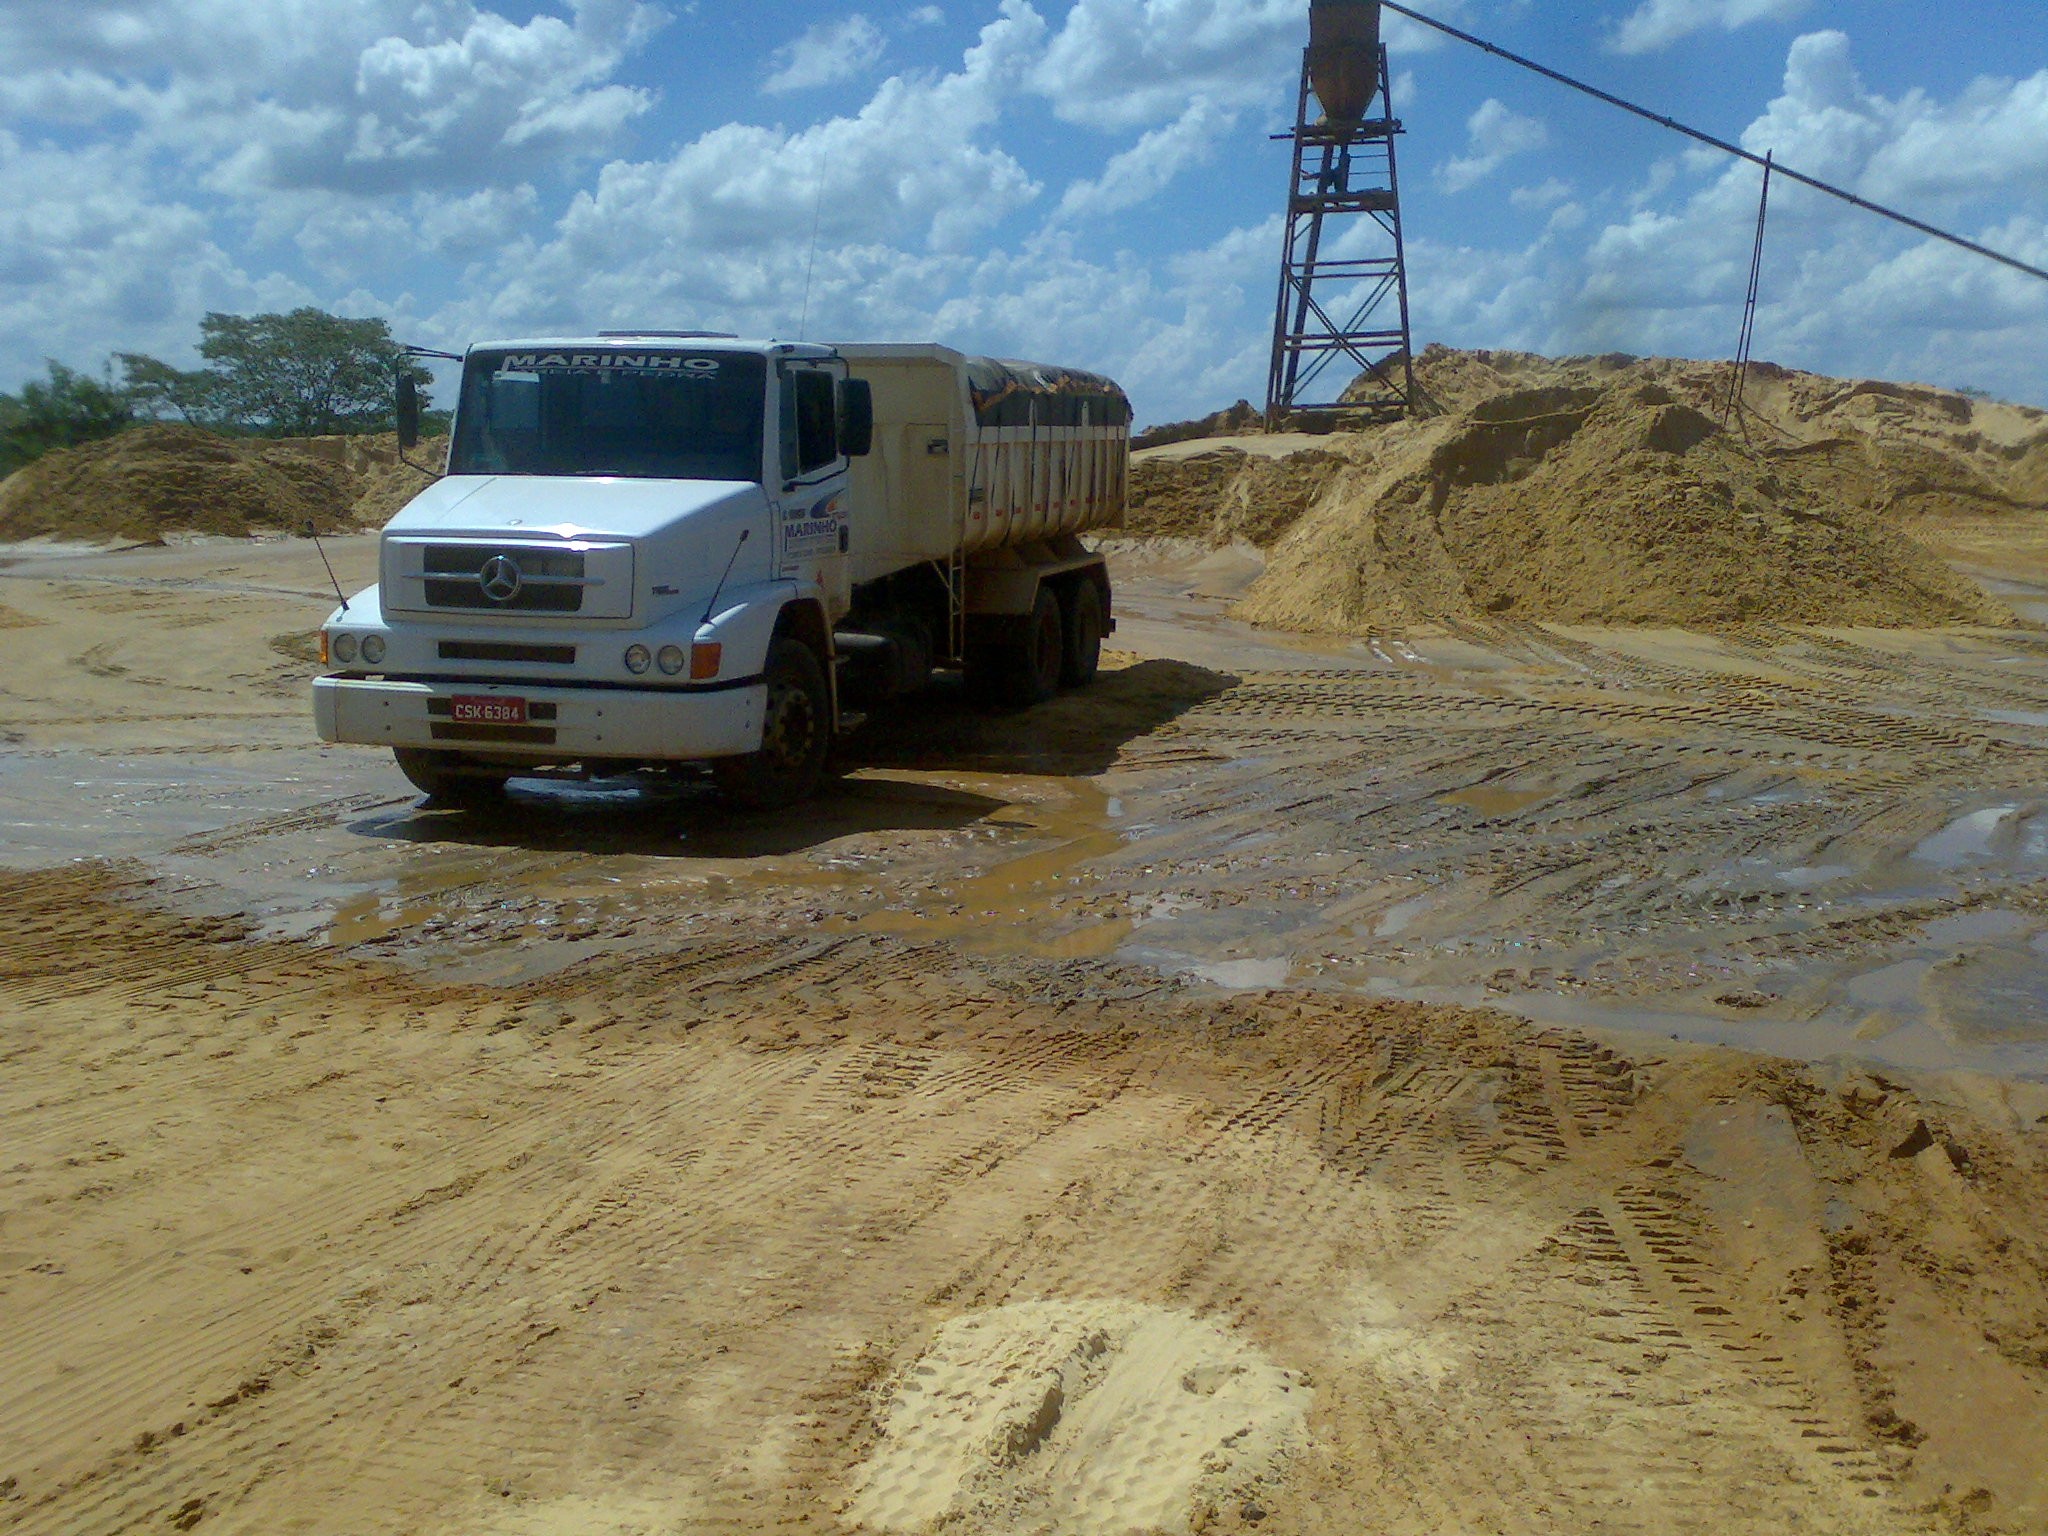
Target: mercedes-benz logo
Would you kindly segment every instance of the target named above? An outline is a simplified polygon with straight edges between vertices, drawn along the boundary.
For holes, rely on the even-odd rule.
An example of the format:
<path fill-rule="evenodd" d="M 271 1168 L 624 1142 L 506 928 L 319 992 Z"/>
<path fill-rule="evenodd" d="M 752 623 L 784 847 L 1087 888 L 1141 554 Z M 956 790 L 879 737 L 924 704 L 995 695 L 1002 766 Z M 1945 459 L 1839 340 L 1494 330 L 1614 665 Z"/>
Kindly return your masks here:
<path fill-rule="evenodd" d="M 486 597 L 500 604 L 511 602 L 522 590 L 523 578 L 517 563 L 509 556 L 501 554 L 490 557 L 482 566 L 478 578 L 481 589 Z"/>

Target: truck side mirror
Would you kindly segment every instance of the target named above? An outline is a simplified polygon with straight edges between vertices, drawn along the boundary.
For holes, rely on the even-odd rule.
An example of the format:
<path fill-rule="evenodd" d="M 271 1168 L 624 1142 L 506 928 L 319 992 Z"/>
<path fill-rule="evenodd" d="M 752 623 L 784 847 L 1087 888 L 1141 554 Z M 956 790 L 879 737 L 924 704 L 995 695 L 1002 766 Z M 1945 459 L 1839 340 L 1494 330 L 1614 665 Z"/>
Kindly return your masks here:
<path fill-rule="evenodd" d="M 400 376 L 397 386 L 396 419 L 398 439 L 401 450 L 414 448 L 420 440 L 421 418 L 420 400 L 416 380 L 408 373 Z"/>
<path fill-rule="evenodd" d="M 872 450 L 874 422 L 872 392 L 869 380 L 847 379 L 840 384 L 838 437 L 842 451 L 849 457 L 867 456 Z"/>

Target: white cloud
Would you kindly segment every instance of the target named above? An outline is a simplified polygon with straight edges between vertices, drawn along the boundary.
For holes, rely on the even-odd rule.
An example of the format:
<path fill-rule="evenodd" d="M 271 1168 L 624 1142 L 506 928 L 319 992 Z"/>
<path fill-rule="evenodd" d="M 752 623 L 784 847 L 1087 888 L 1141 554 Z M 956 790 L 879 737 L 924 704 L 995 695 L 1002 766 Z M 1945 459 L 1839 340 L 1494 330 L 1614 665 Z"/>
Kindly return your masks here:
<path fill-rule="evenodd" d="M 1799 38 L 1790 49 L 1782 94 L 1744 134 L 1744 146 L 1759 154 L 1772 149 L 1781 161 L 1823 179 L 1838 180 L 1879 201 L 1906 201 L 1952 209 L 1971 198 L 1992 194 L 2048 195 L 2048 68 L 2020 81 L 1986 78 L 1973 82 L 1950 104 L 1916 90 L 1893 102 L 1868 91 L 1855 68 L 1848 37 L 1830 30 Z"/>
<path fill-rule="evenodd" d="M 1144 203 L 1164 189 L 1183 171 L 1208 160 L 1218 139 L 1235 125 L 1238 116 L 1199 100 L 1171 125 L 1146 133 L 1134 146 L 1112 157 L 1096 180 L 1076 182 L 1067 189 L 1055 217 L 1070 220 L 1101 216 Z"/>
<path fill-rule="evenodd" d="M 1469 154 L 1447 162 L 1437 169 L 1437 179 L 1447 192 L 1456 193 L 1466 190 L 1484 180 L 1511 158 L 1546 146 L 1549 132 L 1542 120 L 1518 115 L 1498 100 L 1490 97 L 1472 115 L 1467 123 Z"/>
<path fill-rule="evenodd" d="M 963 253 L 995 223 L 1034 200 L 1042 189 L 1011 155 L 980 142 L 1042 43 L 1043 23 L 1029 5 L 1010 0 L 951 75 L 890 78 L 861 111 L 798 132 L 743 124 L 725 124 L 658 160 L 608 164 L 544 239 L 514 246 L 483 282 L 489 298 L 452 305 L 436 320 L 449 335 L 522 328 L 646 323 L 652 316 L 755 333 L 792 333 L 802 316 L 814 209 L 819 241 L 812 296 L 813 336 L 833 326 L 873 335 L 871 327 L 921 308 L 973 265 Z"/>
<path fill-rule="evenodd" d="M 1811 0 L 1643 0 L 1639 7 L 1621 22 L 1607 46 L 1611 51 L 1624 54 L 1640 54 L 1659 50 L 1698 32 L 1715 28 L 1730 31 L 1763 20 L 1791 20 L 1806 9 Z"/>
<path fill-rule="evenodd" d="M 1308 7 L 1300 0 L 1075 0 L 1034 73 L 1034 84 L 1063 120 L 1111 130 L 1172 122 L 1197 103 L 1226 110 L 1264 107 L 1277 119 L 1291 115 L 1303 48 L 1308 40 Z M 1444 43 L 1442 35 L 1384 12 L 1383 36 L 1391 52 L 1426 51 Z M 1460 18 L 1469 0 L 1440 0 L 1430 8 L 1445 19 Z M 1512 10 L 1518 0 L 1500 0 Z"/>
<path fill-rule="evenodd" d="M 1033 82 L 1063 120 L 1109 129 L 1135 127 L 1179 118 L 1194 101 L 1226 108 L 1266 103 L 1276 110 L 1292 101 L 1286 82 L 1298 72 L 1299 51 L 1306 41 L 1306 8 L 1296 0 L 1077 0 L 1034 71 Z"/>
<path fill-rule="evenodd" d="M 90 367 L 112 350 L 181 354 L 196 339 L 198 317 L 208 309 L 287 308 L 310 300 L 306 289 L 277 278 L 254 279 L 217 243 L 204 212 L 187 204 L 158 197 L 150 170 L 109 146 L 72 151 L 28 146 L 0 131 L 0 376 L 19 377 L 39 370 L 46 356 Z"/>
<path fill-rule="evenodd" d="M 837 22 L 817 22 L 799 37 L 775 52 L 776 67 L 762 87 L 770 93 L 785 93 L 813 88 L 863 75 L 881 60 L 886 45 L 882 33 L 865 14 L 855 13 Z"/>
<path fill-rule="evenodd" d="M 465 0 L 363 0 L 343 7 L 317 0 L 281 0 L 255 7 L 233 0 L 137 0 L 118 6 L 16 0 L 0 13 L 0 51 L 11 63 L 0 89 L 0 111 L 19 119 L 96 125 L 109 134 L 130 130 L 137 151 L 167 153 L 206 175 L 213 189 L 244 198 L 312 188 L 362 194 L 514 181 L 606 149 L 651 102 L 647 93 L 610 82 L 611 75 L 663 24 L 663 12 L 638 0 L 567 0 L 568 19 L 543 13 L 522 24 Z"/>
<path fill-rule="evenodd" d="M 2039 356 L 2048 339 L 2048 286 L 1795 185 L 1781 182 L 1773 195 L 1758 338 L 1760 354 L 1800 366 L 1942 383 L 1971 382 L 2022 399 L 2040 397 Z M 2048 227 L 2031 214 L 1987 229 L 1970 226 L 1968 211 L 2016 188 L 2048 187 L 2048 73 L 2020 82 L 1979 80 L 1947 103 L 1918 92 L 1890 102 L 1863 86 L 1843 35 L 1826 31 L 1798 39 L 1789 51 L 1782 93 L 1743 133 L 1744 146 L 1867 195 L 1946 215 L 1964 233 L 2038 264 L 2048 251 Z M 1542 346 L 1550 350 L 1672 351 L 1688 355 L 1725 355 L 1733 346 L 1748 269 L 1759 178 L 1755 166 L 1730 165 L 1674 207 L 1655 191 L 1626 217 L 1599 225 L 1576 251 L 1558 251 L 1548 260 L 1550 292 L 1571 295 L 1563 304 L 1545 299 Z M 1675 183 L 1676 169 L 1667 161 L 1664 188 Z"/>
<path fill-rule="evenodd" d="M 937 5 L 924 5 L 912 11 L 905 19 L 907 24 L 915 26 L 934 26 L 943 24 L 945 17 L 943 10 Z"/>
<path fill-rule="evenodd" d="M 1543 209 L 1553 207 L 1568 200 L 1572 194 L 1572 186 L 1554 177 L 1538 185 L 1518 188 L 1509 193 L 1512 206 L 1523 209 Z"/>

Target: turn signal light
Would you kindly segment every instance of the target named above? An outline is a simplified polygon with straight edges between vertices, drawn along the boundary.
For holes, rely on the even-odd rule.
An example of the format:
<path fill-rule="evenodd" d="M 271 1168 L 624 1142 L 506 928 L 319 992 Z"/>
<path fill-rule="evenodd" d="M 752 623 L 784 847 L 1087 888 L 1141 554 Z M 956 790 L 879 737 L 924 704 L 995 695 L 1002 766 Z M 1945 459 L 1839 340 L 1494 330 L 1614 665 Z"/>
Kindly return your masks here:
<path fill-rule="evenodd" d="M 722 668 L 722 643 L 697 643 L 692 646 L 690 661 L 690 673 L 692 680 L 701 681 L 715 679 Z"/>

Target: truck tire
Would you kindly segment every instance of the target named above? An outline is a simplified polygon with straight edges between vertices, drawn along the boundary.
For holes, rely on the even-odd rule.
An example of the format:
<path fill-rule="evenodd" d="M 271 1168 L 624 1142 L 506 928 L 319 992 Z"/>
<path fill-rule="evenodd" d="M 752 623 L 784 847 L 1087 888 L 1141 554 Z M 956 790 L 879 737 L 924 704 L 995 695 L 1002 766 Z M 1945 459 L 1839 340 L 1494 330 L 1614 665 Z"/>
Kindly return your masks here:
<path fill-rule="evenodd" d="M 714 779 L 723 798 L 735 805 L 748 810 L 775 810 L 794 804 L 814 792 L 823 776 L 831 738 L 830 697 L 822 667 L 815 652 L 800 641 L 784 637 L 771 644 L 765 676 L 767 691 L 760 751 L 740 757 L 716 759 L 712 764 Z"/>
<path fill-rule="evenodd" d="M 1103 606 L 1100 589 L 1093 579 L 1085 575 L 1073 586 L 1067 606 L 1061 683 L 1069 688 L 1088 685 L 1097 674 L 1104 627 Z"/>
<path fill-rule="evenodd" d="M 990 650 L 982 664 L 990 690 L 1000 702 L 1015 707 L 1026 707 L 1047 701 L 1058 693 L 1065 660 L 1066 640 L 1060 601 L 1052 586 L 1040 587 L 1022 639 Z"/>
<path fill-rule="evenodd" d="M 460 759 L 454 754 L 408 748 L 394 748 L 394 756 L 399 769 L 409 781 L 431 801 L 447 805 L 476 806 L 492 804 L 503 798 L 508 775 L 500 773 L 459 771 L 452 765 Z"/>

